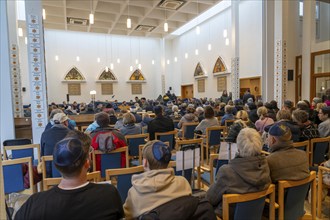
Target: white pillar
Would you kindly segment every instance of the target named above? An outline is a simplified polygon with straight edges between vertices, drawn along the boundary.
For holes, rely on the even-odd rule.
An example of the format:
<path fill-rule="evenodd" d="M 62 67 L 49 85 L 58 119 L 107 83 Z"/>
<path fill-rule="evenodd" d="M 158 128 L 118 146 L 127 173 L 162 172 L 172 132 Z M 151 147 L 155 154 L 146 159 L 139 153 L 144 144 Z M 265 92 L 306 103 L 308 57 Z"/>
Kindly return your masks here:
<path fill-rule="evenodd" d="M 233 100 L 238 99 L 240 96 L 240 90 L 239 69 L 239 8 L 240 0 L 232 0 L 231 3 L 231 9 L 232 27 L 231 34 L 232 37 L 231 42 L 232 48 L 231 69 L 231 73 L 232 77 L 231 81 L 232 85 L 232 96 Z"/>
<path fill-rule="evenodd" d="M 311 71 L 311 44 L 313 37 L 315 34 L 313 22 L 315 22 L 315 0 L 305 0 L 303 3 L 303 16 L 302 47 L 302 80 L 301 78 L 302 83 L 301 88 L 302 88 L 301 93 L 302 91 L 302 100 L 307 99 L 305 100 L 310 100 L 310 87 L 311 75 L 310 77 Z"/>
<path fill-rule="evenodd" d="M 10 46 L 10 58 L 11 66 L 10 71 L 11 75 L 12 87 L 11 93 L 12 91 L 13 105 L 14 116 L 15 118 L 19 117 L 23 117 L 23 106 L 22 99 L 21 76 L 20 72 L 19 51 L 19 44 L 17 31 L 18 29 L 16 11 L 16 1 L 7 1 L 7 11 L 10 15 L 8 19 L 9 44 Z"/>
<path fill-rule="evenodd" d="M 13 114 L 12 95 L 11 91 L 10 62 L 10 50 L 9 39 L 8 26 L 7 5 L 7 1 L 0 1 L 1 6 L 0 17 L 0 28 L 1 42 L 0 40 L 1 48 L 1 52 L 0 67 L 1 71 L 0 76 L 0 104 L 1 108 L 0 115 L 0 129 L 1 149 L 3 141 L 7 139 L 11 139 L 15 138 L 14 123 Z"/>
<path fill-rule="evenodd" d="M 39 143 L 40 141 L 41 135 L 44 130 L 47 123 L 48 108 L 47 103 L 47 98 L 46 75 L 45 70 L 44 37 L 41 2 L 41 0 L 35 0 L 33 1 L 25 1 L 26 21 L 26 33 L 28 40 L 28 61 L 29 69 L 30 85 L 31 107 L 32 130 L 33 132 L 33 143 Z"/>
<path fill-rule="evenodd" d="M 262 18 L 262 97 L 263 101 L 270 101 L 274 99 L 274 1 L 263 1 Z"/>

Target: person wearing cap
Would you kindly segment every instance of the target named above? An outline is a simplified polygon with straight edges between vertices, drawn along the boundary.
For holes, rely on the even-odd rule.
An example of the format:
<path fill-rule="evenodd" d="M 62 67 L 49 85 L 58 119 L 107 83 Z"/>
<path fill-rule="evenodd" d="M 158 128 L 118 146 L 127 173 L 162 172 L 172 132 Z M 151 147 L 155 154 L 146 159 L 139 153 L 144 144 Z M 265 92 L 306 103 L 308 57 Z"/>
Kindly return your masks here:
<path fill-rule="evenodd" d="M 58 113 L 54 115 L 53 119 L 54 125 L 49 129 L 44 131 L 41 136 L 40 144 L 41 152 L 41 156 L 50 155 L 54 154 L 53 153 L 54 148 L 55 144 L 61 140 L 67 135 L 70 130 L 68 127 L 69 124 L 67 115 L 62 112 L 63 113 Z M 51 164 L 48 164 L 46 169 L 47 171 L 47 176 L 51 176 Z"/>
<path fill-rule="evenodd" d="M 323 122 L 319 124 L 318 129 L 321 138 L 322 137 L 326 137 L 330 136 L 330 106 L 325 106 L 319 110 L 318 118 Z"/>
<path fill-rule="evenodd" d="M 270 175 L 273 183 L 276 183 L 280 180 L 300 180 L 305 178 L 309 176 L 309 168 L 308 159 L 305 152 L 301 150 L 297 149 L 292 146 L 291 136 L 291 132 L 290 128 L 282 123 L 276 123 L 269 129 L 268 136 L 268 143 L 270 155 L 267 156 L 267 160 L 270 170 Z"/>
<path fill-rule="evenodd" d="M 156 117 L 148 123 L 148 131 L 150 140 L 154 140 L 155 138 L 155 133 L 158 132 L 162 132 L 173 131 L 174 129 L 174 124 L 172 119 L 163 116 L 163 108 L 159 105 L 155 107 L 154 110 Z"/>
<path fill-rule="evenodd" d="M 215 182 L 210 187 L 206 193 L 206 197 L 214 208 L 216 215 L 222 217 L 222 199 L 224 194 L 229 194 L 236 193 L 241 194 L 261 191 L 267 189 L 271 182 L 269 169 L 265 155 L 261 154 L 262 142 L 260 135 L 254 128 L 243 128 L 237 138 L 237 151 L 235 158 L 229 161 L 229 163 L 220 167 L 216 175 Z"/>
<path fill-rule="evenodd" d="M 137 218 L 143 214 L 150 211 L 159 206 L 177 198 L 191 195 L 192 191 L 189 183 L 184 177 L 175 175 L 173 168 L 168 168 L 168 165 L 171 158 L 171 152 L 167 145 L 160 141 L 154 140 L 147 143 L 143 149 L 143 165 L 145 172 L 140 174 L 132 175 L 132 186 L 128 192 L 126 200 L 123 206 L 126 219 L 132 219 Z M 173 209 L 168 211 L 174 211 Z"/>
<path fill-rule="evenodd" d="M 110 184 L 101 184 L 89 183 L 86 176 L 90 166 L 90 161 L 88 157 L 90 140 L 85 142 L 85 144 L 75 137 L 71 137 L 62 140 L 56 144 L 53 155 L 53 161 L 56 167 L 63 177 L 60 183 L 47 191 L 34 194 L 27 201 L 20 209 L 15 216 L 16 220 L 23 219 L 27 220 L 42 219 L 52 220 L 63 219 L 111 219 L 116 220 L 124 217 L 121 198 L 116 188 Z M 77 136 L 88 135 L 82 133 Z M 88 140 L 88 137 L 82 139 Z"/>

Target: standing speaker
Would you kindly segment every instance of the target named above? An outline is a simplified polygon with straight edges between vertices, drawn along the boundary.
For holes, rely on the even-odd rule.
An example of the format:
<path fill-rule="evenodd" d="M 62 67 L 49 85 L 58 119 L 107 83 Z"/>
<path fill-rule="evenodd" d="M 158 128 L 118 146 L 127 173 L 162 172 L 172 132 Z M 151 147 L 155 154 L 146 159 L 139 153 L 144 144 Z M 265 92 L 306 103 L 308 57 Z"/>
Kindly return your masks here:
<path fill-rule="evenodd" d="M 288 81 L 293 81 L 294 75 L 294 70 L 290 69 L 292 70 L 288 70 Z"/>
<path fill-rule="evenodd" d="M 66 95 L 67 103 L 69 103 L 70 99 L 69 94 Z"/>

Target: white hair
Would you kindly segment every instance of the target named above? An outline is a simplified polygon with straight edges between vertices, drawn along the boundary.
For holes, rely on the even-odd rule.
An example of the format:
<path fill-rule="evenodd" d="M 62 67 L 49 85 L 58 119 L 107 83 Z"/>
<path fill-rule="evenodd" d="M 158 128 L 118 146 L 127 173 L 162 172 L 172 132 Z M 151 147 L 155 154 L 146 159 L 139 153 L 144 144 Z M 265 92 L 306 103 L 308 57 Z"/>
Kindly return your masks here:
<path fill-rule="evenodd" d="M 175 112 L 177 112 L 179 109 L 177 105 L 173 105 L 172 107 L 172 111 Z"/>
<path fill-rule="evenodd" d="M 259 134 L 255 129 L 251 128 L 245 128 L 240 131 L 240 132 L 237 138 L 237 147 L 239 155 L 239 156 L 244 157 L 249 157 L 259 155 L 262 149 L 262 140 Z"/>
<path fill-rule="evenodd" d="M 204 111 L 203 107 L 197 107 L 196 110 L 197 114 L 198 112 L 199 114 L 204 112 Z"/>

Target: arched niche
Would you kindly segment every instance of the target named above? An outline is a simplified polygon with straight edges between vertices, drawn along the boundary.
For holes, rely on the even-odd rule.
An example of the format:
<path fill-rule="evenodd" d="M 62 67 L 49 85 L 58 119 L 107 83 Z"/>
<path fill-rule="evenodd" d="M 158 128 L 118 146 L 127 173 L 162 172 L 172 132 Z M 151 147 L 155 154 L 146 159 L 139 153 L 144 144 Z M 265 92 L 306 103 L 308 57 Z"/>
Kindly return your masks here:
<path fill-rule="evenodd" d="M 222 58 L 219 56 L 216 61 L 214 66 L 213 71 L 214 75 L 216 73 L 225 73 L 227 72 L 227 68 Z"/>
<path fill-rule="evenodd" d="M 200 62 L 197 63 L 199 64 L 197 64 L 195 69 L 194 74 L 195 79 L 203 78 L 207 78 L 207 75 L 204 73 L 206 73 Z"/>
<path fill-rule="evenodd" d="M 128 82 L 145 82 L 146 80 L 146 79 L 142 73 L 140 69 L 136 69 L 131 75 Z"/>
<path fill-rule="evenodd" d="M 117 78 L 112 70 L 104 68 L 101 73 L 100 72 L 98 79 L 97 77 L 97 82 L 116 82 L 118 81 Z"/>
<path fill-rule="evenodd" d="M 74 66 L 74 67 L 71 68 L 66 74 L 64 78 L 64 82 L 84 82 L 86 81 L 84 76 L 83 75 L 79 70 L 78 68 Z"/>

